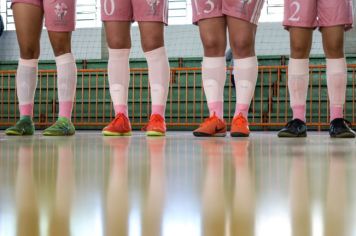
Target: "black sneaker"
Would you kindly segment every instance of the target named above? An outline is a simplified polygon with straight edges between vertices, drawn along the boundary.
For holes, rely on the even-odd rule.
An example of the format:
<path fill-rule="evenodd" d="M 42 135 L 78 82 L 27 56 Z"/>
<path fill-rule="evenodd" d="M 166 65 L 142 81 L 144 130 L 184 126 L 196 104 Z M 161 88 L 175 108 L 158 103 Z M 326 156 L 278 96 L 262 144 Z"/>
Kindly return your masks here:
<path fill-rule="evenodd" d="M 289 121 L 283 129 L 278 132 L 278 137 L 289 137 L 293 138 L 294 137 L 306 137 L 307 135 L 307 127 L 305 122 L 299 119 L 295 119 L 290 121 Z"/>
<path fill-rule="evenodd" d="M 332 120 L 330 124 L 330 128 L 329 133 L 332 138 L 355 138 L 356 134 L 349 126 L 351 126 L 351 123 L 348 121 L 342 118 L 338 118 L 333 120 Z"/>

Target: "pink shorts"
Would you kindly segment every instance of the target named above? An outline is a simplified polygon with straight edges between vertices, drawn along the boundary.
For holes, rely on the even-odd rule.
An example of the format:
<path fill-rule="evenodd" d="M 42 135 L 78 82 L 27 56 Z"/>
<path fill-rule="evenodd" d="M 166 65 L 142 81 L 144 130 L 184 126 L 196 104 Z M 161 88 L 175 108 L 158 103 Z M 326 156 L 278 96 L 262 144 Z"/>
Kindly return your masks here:
<path fill-rule="evenodd" d="M 193 14 L 193 23 L 195 24 L 199 21 L 203 19 L 207 19 L 216 17 L 220 17 L 225 15 L 237 18 L 257 25 L 264 2 L 264 0 L 192 0 Z"/>
<path fill-rule="evenodd" d="M 46 28 L 50 31 L 59 32 L 67 32 L 74 31 L 75 27 L 75 20 L 76 8 L 75 10 L 76 0 L 12 0 L 12 4 L 19 3 L 25 3 L 34 5 L 38 6 L 43 9 L 45 18 L 45 24 Z"/>
<path fill-rule="evenodd" d="M 284 20 L 283 24 L 286 28 L 295 26 L 296 27 L 304 27 L 308 28 L 325 27 L 344 25 L 346 30 L 347 29 L 351 28 L 353 24 L 353 19 L 352 0 L 285 0 L 284 16 Z"/>
<path fill-rule="evenodd" d="M 102 21 L 150 21 L 168 23 L 168 0 L 101 0 L 101 11 Z"/>

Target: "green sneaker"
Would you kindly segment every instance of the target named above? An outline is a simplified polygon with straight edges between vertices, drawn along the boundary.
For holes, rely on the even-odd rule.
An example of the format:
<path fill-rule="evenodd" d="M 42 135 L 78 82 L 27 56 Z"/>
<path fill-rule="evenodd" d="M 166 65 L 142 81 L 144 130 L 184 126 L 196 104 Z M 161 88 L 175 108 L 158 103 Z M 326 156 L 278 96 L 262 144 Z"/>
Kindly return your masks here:
<path fill-rule="evenodd" d="M 69 119 L 63 117 L 59 117 L 57 121 L 54 124 L 43 131 L 43 135 L 46 136 L 70 136 L 75 134 L 75 128 L 74 126 Z"/>
<path fill-rule="evenodd" d="M 5 134 L 8 135 L 18 136 L 29 135 L 33 135 L 35 130 L 34 124 L 31 117 L 27 116 L 23 116 L 25 117 L 21 117 L 19 121 L 13 126 L 5 130 Z"/>

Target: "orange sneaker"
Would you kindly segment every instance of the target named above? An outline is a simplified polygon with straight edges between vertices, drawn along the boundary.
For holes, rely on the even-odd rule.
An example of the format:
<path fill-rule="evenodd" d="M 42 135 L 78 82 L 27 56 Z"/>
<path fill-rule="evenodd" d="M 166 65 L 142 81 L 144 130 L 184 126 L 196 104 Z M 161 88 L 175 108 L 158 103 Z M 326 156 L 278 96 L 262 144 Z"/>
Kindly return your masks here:
<path fill-rule="evenodd" d="M 156 114 L 152 114 L 148 123 L 142 130 L 145 131 L 147 136 L 165 136 L 166 130 L 166 124 L 164 118 L 160 115 Z"/>
<path fill-rule="evenodd" d="M 247 120 L 242 114 L 243 113 L 239 113 L 239 115 L 234 117 L 231 127 L 231 136 L 234 137 L 248 137 L 250 133 L 249 126 L 249 124 Z"/>
<path fill-rule="evenodd" d="M 112 122 L 111 122 L 103 129 L 102 134 L 106 136 L 131 136 L 131 125 L 129 120 L 123 113 L 119 113 Z"/>
<path fill-rule="evenodd" d="M 226 125 L 225 121 L 221 119 L 214 114 L 214 115 L 204 120 L 204 121 L 200 126 L 200 127 L 193 131 L 194 136 L 199 137 L 225 137 L 227 132 Z"/>

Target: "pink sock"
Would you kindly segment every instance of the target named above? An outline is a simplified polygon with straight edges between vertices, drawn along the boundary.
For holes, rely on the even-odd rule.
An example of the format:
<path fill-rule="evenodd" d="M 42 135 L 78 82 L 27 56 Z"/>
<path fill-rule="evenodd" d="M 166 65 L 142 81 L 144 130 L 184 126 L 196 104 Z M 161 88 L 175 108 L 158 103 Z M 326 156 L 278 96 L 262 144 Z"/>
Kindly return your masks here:
<path fill-rule="evenodd" d="M 248 110 L 252 99 L 254 94 L 256 84 L 258 75 L 258 65 L 257 56 L 250 57 L 241 59 L 234 59 L 234 74 L 236 89 L 236 103 L 235 116 L 239 115 L 241 112 L 246 119 L 248 115 Z"/>
<path fill-rule="evenodd" d="M 339 118 L 343 118 L 344 116 L 343 111 L 343 107 L 341 106 L 342 107 L 338 106 L 330 106 L 330 121 L 334 121 L 332 120 Z"/>
<path fill-rule="evenodd" d="M 235 112 L 234 117 L 238 116 L 241 113 L 247 120 L 248 116 L 249 104 L 236 104 Z"/>
<path fill-rule="evenodd" d="M 152 105 L 152 114 L 156 114 L 161 115 L 164 119 L 165 110 L 165 106 L 163 105 Z"/>
<path fill-rule="evenodd" d="M 33 117 L 33 105 L 34 107 L 33 102 L 32 104 L 20 105 L 19 104 L 20 115 L 23 116 L 28 116 Z"/>
<path fill-rule="evenodd" d="M 160 114 L 164 119 L 165 115 L 165 109 L 168 95 L 170 78 L 170 69 L 165 47 L 161 47 L 145 53 L 146 60 L 148 65 L 149 81 L 151 89 L 152 111 L 155 114 Z"/>
<path fill-rule="evenodd" d="M 223 118 L 223 102 L 210 102 L 212 103 L 208 103 L 209 113 L 210 111 L 210 116 L 213 116 L 214 114 L 220 118 Z"/>
<path fill-rule="evenodd" d="M 57 80 L 58 88 L 59 110 L 59 117 L 64 117 L 70 119 L 72 114 L 73 104 L 75 96 L 77 79 L 77 69 L 74 57 L 72 53 L 66 53 L 55 58 L 56 62 L 58 82 Z"/>
<path fill-rule="evenodd" d="M 127 111 L 128 103 L 128 94 L 130 78 L 129 57 L 130 53 L 130 49 L 113 49 L 109 48 L 108 75 L 109 82 L 110 88 L 110 93 L 114 106 L 115 114 L 124 113 L 128 118 L 128 109 Z"/>
<path fill-rule="evenodd" d="M 19 104 L 20 116 L 33 116 L 34 100 L 37 83 L 38 63 L 38 59 L 33 59 L 27 60 L 23 59 L 19 59 L 18 67 L 17 71 L 16 80 L 17 93 Z"/>
<path fill-rule="evenodd" d="M 290 58 L 289 62 L 288 73 L 288 86 L 290 97 L 290 103 L 293 113 L 293 119 L 299 119 L 305 122 L 306 120 L 306 103 L 309 81 L 309 59 L 296 59 Z"/>
<path fill-rule="evenodd" d="M 117 114 L 122 113 L 127 117 L 128 117 L 128 106 L 126 105 L 114 105 L 115 115 L 119 115 Z"/>
<path fill-rule="evenodd" d="M 293 119 L 298 119 L 303 121 L 306 122 L 306 106 L 304 105 L 296 105 L 292 107 L 293 115 Z"/>
<path fill-rule="evenodd" d="M 202 65 L 202 78 L 204 90 L 206 98 L 208 105 L 210 116 L 211 116 L 215 113 L 219 118 L 223 118 L 223 103 L 224 99 L 223 97 L 224 93 L 224 89 L 226 78 L 226 64 L 225 57 L 204 57 Z"/>
<path fill-rule="evenodd" d="M 343 118 L 343 109 L 345 102 L 347 83 L 347 66 L 345 58 L 341 58 L 339 59 L 326 59 L 327 65 L 327 82 L 328 92 L 330 103 L 330 119 L 331 121 L 337 118 Z"/>
<path fill-rule="evenodd" d="M 70 119 L 71 117 L 73 105 L 73 102 L 69 101 L 71 102 L 59 102 L 59 112 L 58 116 L 60 117 L 64 117 Z"/>

